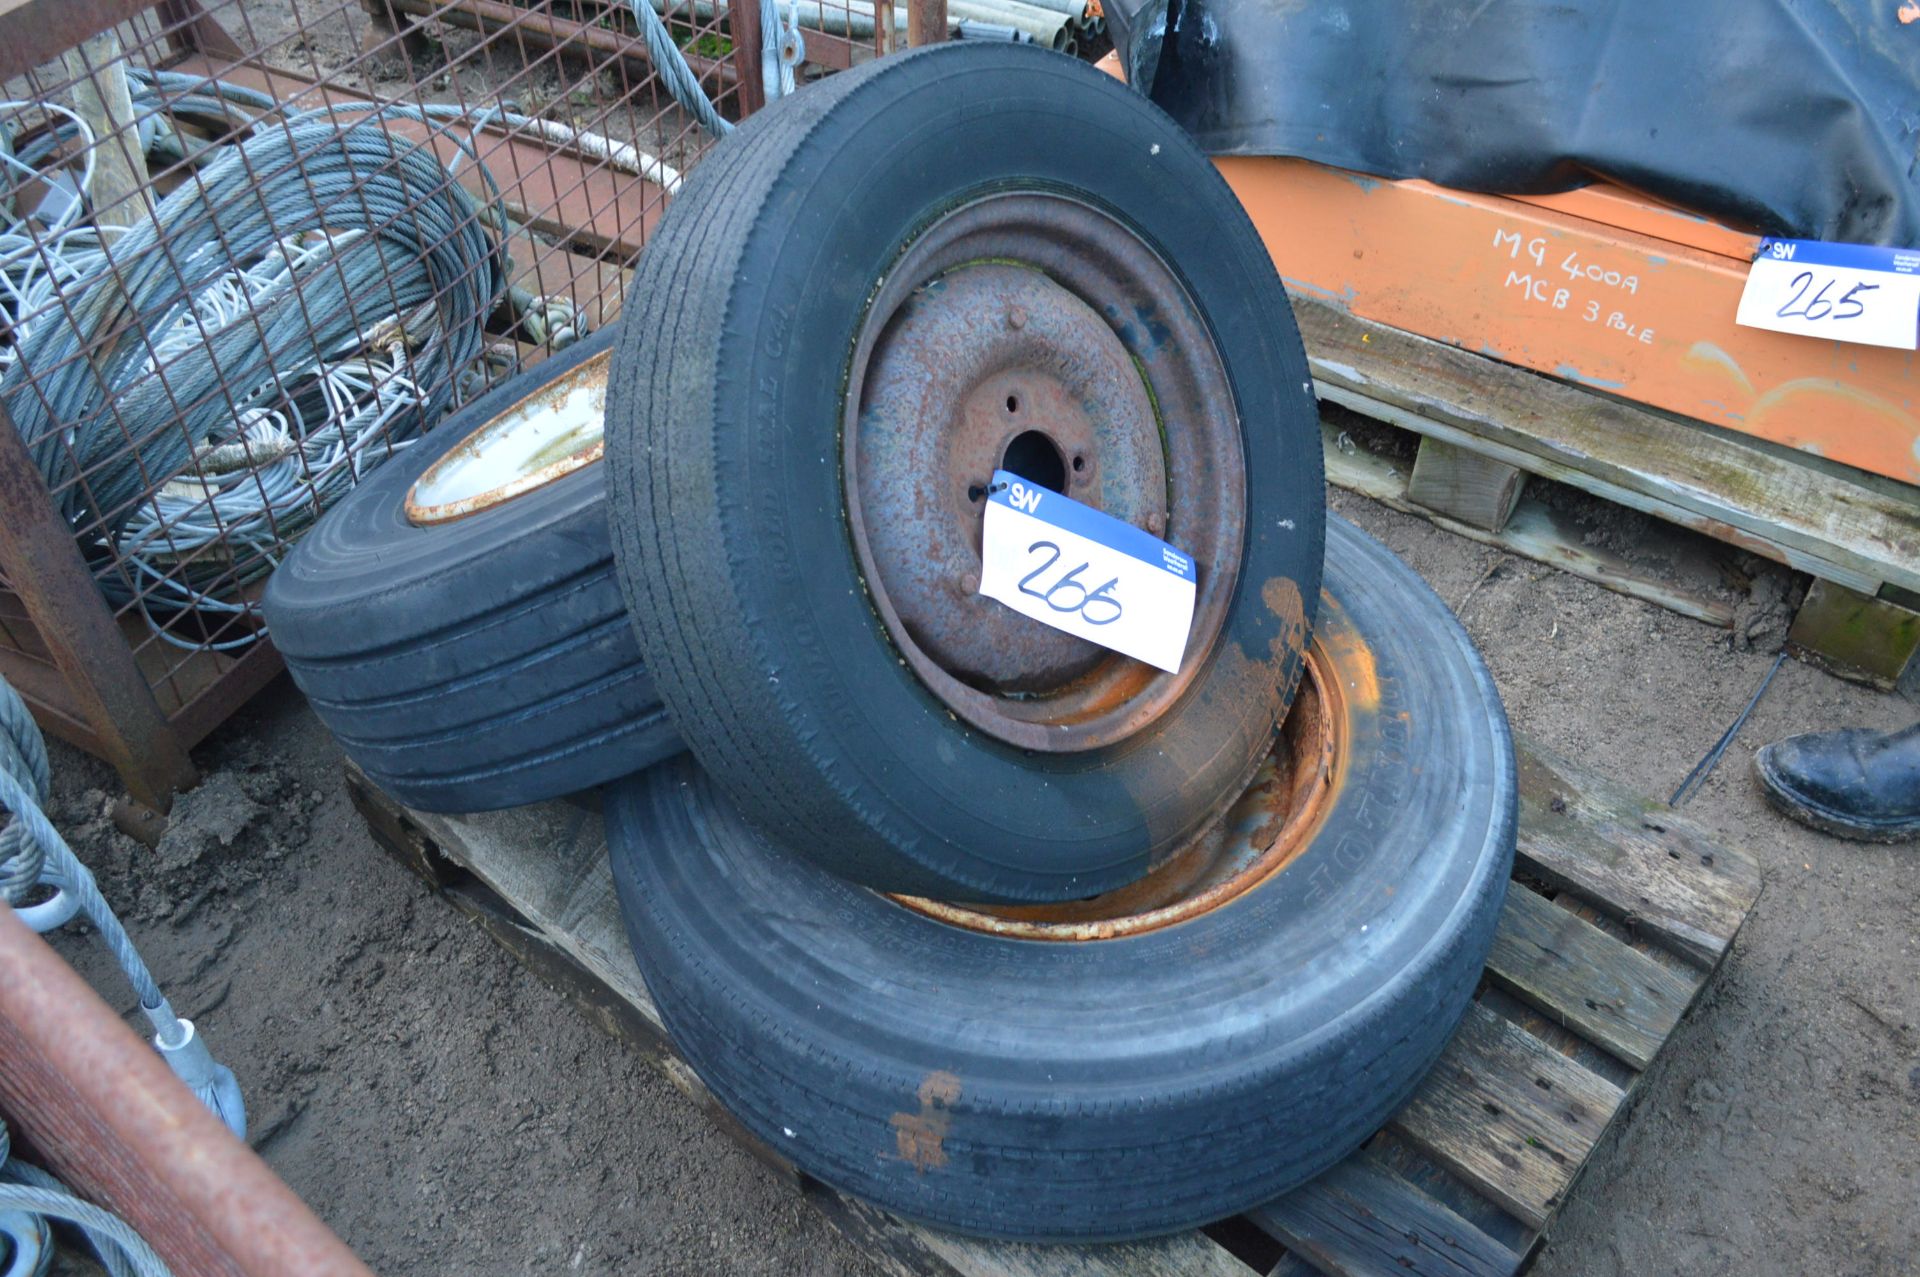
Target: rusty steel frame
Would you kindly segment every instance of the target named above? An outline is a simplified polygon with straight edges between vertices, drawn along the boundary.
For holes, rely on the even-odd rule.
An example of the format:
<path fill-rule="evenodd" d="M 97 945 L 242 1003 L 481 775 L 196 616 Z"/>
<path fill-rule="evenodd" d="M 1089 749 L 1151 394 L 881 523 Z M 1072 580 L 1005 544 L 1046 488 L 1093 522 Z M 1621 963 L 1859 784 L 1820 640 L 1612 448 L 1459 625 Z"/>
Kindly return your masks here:
<path fill-rule="evenodd" d="M 83 1197 L 112 1210 L 135 1228 L 179 1277 L 371 1277 L 371 1273 L 265 1164 L 209 1111 L 79 975 L 8 910 L 0 909 L 0 1109 L 16 1138 L 16 1149 L 56 1175 Z"/>
<path fill-rule="evenodd" d="M 71 524 L 60 514 L 9 412 L 0 403 L 0 566 L 27 610 L 73 697 L 75 709 L 94 740 L 93 750 L 116 768 L 134 799 L 165 812 L 175 789 L 189 786 L 197 779 L 183 743 L 169 724 L 97 586 L 76 541 Z M 73 723 L 37 714 L 53 731 L 72 740 Z"/>
<path fill-rule="evenodd" d="M 0 570 L 12 598 L 0 600 L 0 671 L 22 692 L 46 730 L 112 763 L 135 802 L 165 813 L 174 792 L 196 779 L 186 751 L 281 671 L 279 657 L 266 640 L 210 660 L 216 640 L 244 630 L 244 618 L 208 623 L 203 637 L 186 621 L 167 620 L 188 652 L 155 648 L 128 608 L 144 611 L 153 588 L 117 563 L 92 563 L 43 482 L 10 416 L 0 409 Z M 234 79 L 282 97 L 311 92 L 323 102 L 362 96 L 333 82 L 270 66 L 242 6 L 226 0 L 0 0 L 0 73 L 38 84 L 39 71 L 102 33 L 146 22 L 141 44 L 148 63 Z M 480 33 L 482 46 L 515 50 L 532 65 L 559 67 L 569 58 L 622 76 L 618 102 L 582 122 L 592 130 L 613 110 L 635 109 L 658 84 L 641 39 L 532 5 L 482 0 L 327 0 L 333 7 L 363 9 L 370 19 L 362 60 L 393 49 L 409 58 L 433 53 L 427 21 Z M 548 239 L 532 262 L 538 276 L 556 259 L 569 287 L 607 293 L 610 270 L 639 249 L 667 194 L 635 178 L 633 188 L 647 191 L 637 217 L 623 204 L 626 182 L 600 159 L 573 160 L 568 171 L 543 170 L 526 139 L 502 134 L 509 213 Z M 762 105 L 757 4 L 735 3 L 696 29 L 731 37 L 732 54 L 687 57 L 708 91 L 746 115 Z M 942 0 L 907 0 L 914 45 L 946 38 Z M 840 69 L 857 61 L 859 42 L 809 31 L 809 61 Z M 101 594 L 101 572 L 119 573 L 135 603 L 116 602 Z M 73 482 L 84 492 L 90 474 L 82 467 Z M 147 191 L 136 186 L 131 197 L 144 209 Z M 241 22 L 230 31 L 216 14 Z M 602 258 L 613 267 L 582 266 Z"/>

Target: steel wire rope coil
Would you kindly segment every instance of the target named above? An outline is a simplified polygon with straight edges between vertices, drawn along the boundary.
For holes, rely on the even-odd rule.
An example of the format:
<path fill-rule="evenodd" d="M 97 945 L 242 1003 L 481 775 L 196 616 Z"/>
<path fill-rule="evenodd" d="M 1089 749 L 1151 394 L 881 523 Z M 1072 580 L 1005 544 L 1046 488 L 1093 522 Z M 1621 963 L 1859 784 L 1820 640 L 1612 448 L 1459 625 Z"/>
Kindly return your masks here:
<path fill-rule="evenodd" d="M 416 380 L 430 390 L 420 412 L 393 431 L 402 437 L 445 409 L 456 370 L 482 353 L 484 320 L 505 287 L 499 247 L 480 226 L 478 206 L 425 147 L 403 141 L 366 119 L 345 127 L 308 119 L 262 130 L 162 202 L 154 217 L 129 230 L 110 247 L 117 276 L 104 267 L 88 281 L 77 305 L 31 330 L 0 392 L 68 519 L 97 518 L 111 534 L 151 487 L 150 476 L 178 474 L 191 462 L 196 441 L 231 438 L 233 416 L 223 388 L 262 386 L 283 369 L 361 342 L 388 316 L 432 304 L 440 324 L 409 360 Z M 194 296 L 239 262 L 257 258 L 291 235 L 326 234 L 333 251 L 290 276 L 285 288 L 254 303 L 250 316 L 204 336 L 204 358 L 180 359 L 155 374 L 148 337 L 191 312 Z"/>

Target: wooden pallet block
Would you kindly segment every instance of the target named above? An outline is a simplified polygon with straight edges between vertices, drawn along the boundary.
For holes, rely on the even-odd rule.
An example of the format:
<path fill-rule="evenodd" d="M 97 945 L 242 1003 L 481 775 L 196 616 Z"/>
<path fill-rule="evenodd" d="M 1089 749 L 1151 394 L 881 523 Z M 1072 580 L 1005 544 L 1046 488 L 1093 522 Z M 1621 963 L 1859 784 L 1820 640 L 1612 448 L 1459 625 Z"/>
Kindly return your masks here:
<path fill-rule="evenodd" d="M 1731 626 L 1736 612 L 1725 603 L 1586 543 L 1548 508 L 1520 494 L 1526 475 L 1539 475 L 1779 562 L 1816 578 L 1791 639 L 1796 652 L 1845 677 L 1890 689 L 1920 656 L 1920 489 L 1669 416 L 1352 315 L 1325 301 L 1296 293 L 1292 297 L 1321 399 L 1420 436 L 1411 472 L 1385 458 L 1331 447 L 1326 452 L 1329 480 L 1476 540 L 1556 565 L 1604 586 L 1719 626 Z"/>
<path fill-rule="evenodd" d="M 1218 1226 L 1144 1243 L 1087 1247 L 1037 1247 L 964 1238 L 905 1222 L 813 1181 L 739 1127 L 674 1052 L 627 945 L 597 812 L 567 801 L 457 818 L 406 811 L 348 765 L 348 789 L 379 842 L 540 975 L 568 992 L 608 1030 L 643 1047 L 687 1094 L 891 1271 L 973 1277 L 1193 1277 L 1418 1275 L 1510 1277 L 1525 1267 L 1603 1135 L 1720 963 L 1761 890 L 1757 865 L 1664 806 L 1638 798 L 1521 740 L 1521 815 L 1515 876 L 1477 1000 L 1431 1075 L 1387 1127 L 1335 1169 L 1299 1190 Z"/>

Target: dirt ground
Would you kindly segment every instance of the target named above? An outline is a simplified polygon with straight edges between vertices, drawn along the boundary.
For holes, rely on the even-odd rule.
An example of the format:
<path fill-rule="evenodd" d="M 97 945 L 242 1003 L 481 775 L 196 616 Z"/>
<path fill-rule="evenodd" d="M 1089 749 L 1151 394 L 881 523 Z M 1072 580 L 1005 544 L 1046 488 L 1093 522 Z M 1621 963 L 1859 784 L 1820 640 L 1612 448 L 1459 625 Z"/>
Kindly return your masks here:
<path fill-rule="evenodd" d="M 115 832 L 106 818 L 114 780 L 101 764 L 56 744 L 54 815 L 98 873 L 166 989 L 242 1079 L 260 1152 L 377 1271 L 389 1275 L 454 1273 L 864 1274 L 873 1271 L 847 1242 L 720 1133 L 630 1048 L 605 1036 L 377 849 L 346 799 L 334 745 L 283 679 L 196 751 L 207 780 L 179 803 L 170 835 L 152 852 Z M 1733 954 L 1574 1193 L 1535 1272 L 1544 1277 L 1613 1277 L 1628 1274 L 1899 1274 L 1920 1271 L 1920 956 L 1916 956 L 1919 848 L 1841 845 L 1771 814 L 1748 778 L 1752 749 L 1782 733 L 1849 723 L 1892 728 L 1920 712 L 1907 698 L 1873 694 L 1790 661 L 1715 774 L 1685 810 L 1760 860 L 1767 887 Z M 1770 662 L 1763 652 L 1734 653 L 1719 632 L 1336 491 L 1332 505 L 1390 543 L 1456 607 L 1487 657 L 1519 731 L 1642 792 L 1667 794 L 1738 713 Z M 89 941 L 67 936 L 61 947 L 131 1010 Z"/>
<path fill-rule="evenodd" d="M 874 1271 L 850 1244 L 723 1135 L 630 1048 L 602 1033 L 376 848 L 345 796 L 336 748 L 284 678 L 195 751 L 207 779 L 179 802 L 171 832 L 156 852 L 117 834 L 106 815 L 118 787 L 104 765 L 56 743 L 53 814 L 118 907 L 162 984 L 242 1080 L 261 1154 L 380 1274 L 542 1273 L 860 1275 Z M 1541 1277 L 1677 1274 L 1889 1275 L 1920 1272 L 1920 885 L 1920 847 L 1861 847 L 1821 838 L 1769 812 L 1748 777 L 1752 750 L 1780 734 L 1849 723 L 1893 728 L 1920 713 L 1911 699 L 1873 694 L 1790 661 L 1716 772 L 1685 810 L 1761 862 L 1767 887 L 1734 952 L 1578 1185 L 1535 1271 Z M 1517 729 L 1646 794 L 1668 794 L 1738 713 L 1765 671 L 1779 635 L 1757 625 L 1755 650 L 1736 650 L 1724 633 L 1449 534 L 1346 493 L 1331 502 L 1405 556 L 1458 611 L 1489 661 Z M 132 1006 L 91 941 L 67 934 L 60 945 L 111 999 Z M 358 32 L 324 30 L 294 49 L 321 70 L 350 57 Z M 282 34 L 286 0 L 245 5 L 258 39 Z"/>

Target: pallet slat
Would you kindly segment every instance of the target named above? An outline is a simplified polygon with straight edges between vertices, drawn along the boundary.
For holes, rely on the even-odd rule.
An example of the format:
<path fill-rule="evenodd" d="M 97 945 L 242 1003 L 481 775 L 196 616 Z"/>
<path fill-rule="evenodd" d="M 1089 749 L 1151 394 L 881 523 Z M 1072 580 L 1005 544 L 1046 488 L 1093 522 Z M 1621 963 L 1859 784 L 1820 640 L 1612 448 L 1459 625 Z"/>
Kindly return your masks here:
<path fill-rule="evenodd" d="M 1389 1125 L 1455 1172 L 1471 1179 L 1504 1208 L 1541 1229 L 1563 1200 L 1564 1192 L 1626 1093 L 1566 1058 L 1523 1029 L 1474 1004 L 1430 1076 Z"/>
<path fill-rule="evenodd" d="M 1638 1069 L 1645 1069 L 1686 1011 L 1704 978 L 1683 978 L 1532 891 L 1510 890 L 1488 965 L 1489 974 L 1503 987 Z"/>
<path fill-rule="evenodd" d="M 1521 819 L 1519 863 L 1552 885 L 1573 890 L 1709 968 L 1718 963 L 1760 892 L 1758 866 L 1744 856 L 1726 854 L 1700 827 L 1661 804 L 1623 794 L 1570 763 L 1537 750 L 1522 755 L 1519 767 Z"/>
<path fill-rule="evenodd" d="M 1417 1277 L 1510 1277 L 1523 1258 L 1362 1153 L 1279 1201 L 1249 1213 L 1252 1218 L 1299 1257 L 1330 1277 L 1367 1277 L 1386 1272 L 1402 1272 Z"/>
<path fill-rule="evenodd" d="M 1328 482 L 1366 496 L 1396 510 L 1425 517 L 1446 531 L 1561 569 L 1623 595 L 1639 598 L 1719 628 L 1731 628 L 1736 615 L 1731 604 L 1684 588 L 1604 547 L 1586 545 L 1583 533 L 1555 510 L 1523 496 L 1500 529 L 1495 533 L 1418 504 L 1409 494 L 1410 477 L 1388 459 L 1359 449 L 1349 453 L 1339 442 L 1339 431 L 1323 422 L 1323 448 Z"/>
<path fill-rule="evenodd" d="M 1920 490 L 1662 414 L 1356 316 L 1330 303 L 1295 291 L 1292 300 L 1320 396 L 1362 413 L 1747 548 L 1795 568 L 1872 595 L 1885 581 L 1909 590 L 1920 589 Z"/>

